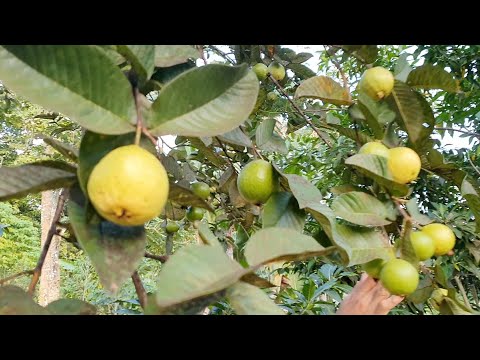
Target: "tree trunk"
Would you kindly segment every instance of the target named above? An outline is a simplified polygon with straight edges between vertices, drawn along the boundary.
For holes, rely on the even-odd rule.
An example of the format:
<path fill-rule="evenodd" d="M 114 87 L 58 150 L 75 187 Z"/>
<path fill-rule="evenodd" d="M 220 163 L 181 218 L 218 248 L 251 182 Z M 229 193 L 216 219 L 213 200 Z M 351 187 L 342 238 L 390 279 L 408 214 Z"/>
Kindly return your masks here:
<path fill-rule="evenodd" d="M 40 278 L 39 291 L 39 305 L 44 306 L 60 298 L 60 274 L 59 259 L 60 237 L 55 235 L 53 238 L 43 266 Z M 41 226 L 42 230 L 41 239 L 41 246 L 43 247 L 53 219 L 58 201 L 60 190 L 53 191 L 46 191 L 42 192 L 42 199 Z"/>

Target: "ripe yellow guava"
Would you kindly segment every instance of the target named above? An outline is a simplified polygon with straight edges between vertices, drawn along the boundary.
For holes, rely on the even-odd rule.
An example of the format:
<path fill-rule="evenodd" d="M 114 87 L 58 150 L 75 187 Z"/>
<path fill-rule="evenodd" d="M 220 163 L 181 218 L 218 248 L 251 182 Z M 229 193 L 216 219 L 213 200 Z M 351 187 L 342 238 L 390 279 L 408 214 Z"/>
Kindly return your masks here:
<path fill-rule="evenodd" d="M 252 68 L 256 75 L 259 80 L 265 80 L 267 76 L 268 70 L 267 66 L 265 64 L 261 63 L 256 63 Z"/>
<path fill-rule="evenodd" d="M 377 101 L 386 97 L 392 92 L 394 85 L 394 77 L 392 73 L 388 70 L 382 67 L 372 67 L 374 68 L 367 69 L 362 76 L 358 85 L 358 88 L 371 98 Z"/>
<path fill-rule="evenodd" d="M 431 237 L 435 245 L 435 250 L 434 255 L 437 256 L 444 255 L 450 252 L 454 248 L 456 240 L 455 235 L 451 229 L 447 226 L 442 224 L 435 223 L 424 226 L 421 231 Z"/>
<path fill-rule="evenodd" d="M 415 291 L 419 282 L 419 275 L 416 268 L 408 262 L 402 259 L 392 259 L 385 264 L 382 269 L 380 275 L 380 280 L 384 287 L 393 295 L 409 295 Z"/>
<path fill-rule="evenodd" d="M 237 185 L 240 195 L 248 202 L 256 204 L 265 203 L 276 189 L 277 187 L 277 179 L 274 172 L 273 166 L 268 162 L 264 160 L 259 159 L 250 162 L 241 171 L 237 179 Z"/>
<path fill-rule="evenodd" d="M 420 172 L 421 168 L 421 162 L 420 158 L 417 153 L 413 150 L 407 147 L 398 147 L 389 149 L 388 163 L 388 167 L 393 177 L 394 181 L 403 184 L 409 183 L 417 178 Z"/>
<path fill-rule="evenodd" d="M 285 69 L 283 65 L 275 61 L 274 61 L 267 67 L 268 71 L 272 76 L 272 77 L 278 81 L 284 80 L 286 73 Z"/>
<path fill-rule="evenodd" d="M 199 197 L 205 200 L 210 196 L 210 188 L 207 183 L 201 182 L 196 182 L 191 185 L 192 192 L 195 194 Z"/>
<path fill-rule="evenodd" d="M 101 159 L 94 168 L 89 178 L 87 186 L 88 195 L 94 207 L 101 216 L 114 223 L 124 226 L 134 226 L 141 225 L 159 215 L 163 210 L 169 194 L 169 185 L 168 176 L 163 166 L 155 156 L 146 150 L 136 145 L 128 145 L 114 149 Z"/>
<path fill-rule="evenodd" d="M 422 261 L 426 260 L 430 258 L 434 255 L 435 249 L 435 243 L 433 239 L 427 233 L 420 231 L 413 231 L 410 235 L 411 244 L 419 260 Z"/>
<path fill-rule="evenodd" d="M 384 145 L 380 142 L 374 141 L 364 144 L 359 150 L 359 154 L 371 154 L 386 157 L 386 159 L 389 155 L 389 149 Z"/>

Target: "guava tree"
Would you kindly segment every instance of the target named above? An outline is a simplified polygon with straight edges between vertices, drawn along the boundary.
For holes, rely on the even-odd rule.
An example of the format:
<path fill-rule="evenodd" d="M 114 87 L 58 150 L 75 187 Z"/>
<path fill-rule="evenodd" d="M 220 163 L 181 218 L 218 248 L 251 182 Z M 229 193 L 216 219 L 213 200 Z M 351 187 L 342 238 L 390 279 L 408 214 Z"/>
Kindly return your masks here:
<path fill-rule="evenodd" d="M 437 120 L 427 94 L 430 89 L 461 96 L 460 81 L 442 67 L 427 63 L 412 69 L 403 56 L 386 60 L 377 46 L 326 46 L 324 54 L 337 70 L 340 81 L 324 74 L 318 75 L 303 63 L 313 56 L 275 45 L 230 45 L 232 56 L 216 46 L 113 45 L 109 46 L 7 46 L 0 47 L 0 80 L 10 90 L 82 127 L 82 138 L 79 148 L 59 141 L 47 142 L 65 158 L 0 168 L 0 199 L 4 201 L 49 189 L 62 189 L 53 222 L 36 267 L 21 274 L 33 274 L 27 290 L 5 284 L 18 274 L 0 280 L 0 313 L 95 313 L 95 307 L 81 301 L 63 299 L 40 308 L 32 299 L 51 239 L 59 230 L 58 223 L 64 211 L 70 220 L 60 225 L 70 233 L 65 236 L 86 251 L 104 287 L 114 294 L 124 282 L 132 280 L 145 314 L 198 313 L 211 304 L 226 298 L 236 314 L 284 314 L 280 295 L 273 301 L 262 288 L 283 287 L 282 278 L 265 278 L 263 270 L 302 265 L 303 260 L 313 259 L 348 266 L 362 265 L 373 277 L 378 277 L 393 294 L 408 295 L 406 301 L 418 305 L 429 301 L 443 314 L 476 313 L 458 276 L 446 270 L 460 252 L 478 262 L 477 233 L 480 209 L 477 182 L 455 163 L 446 161 L 431 135 Z M 434 218 L 424 215 L 424 183 L 441 179 L 467 211 L 460 226 L 447 216 Z M 162 217 L 167 238 L 166 254 L 146 254 L 145 222 Z M 156 292 L 148 295 L 136 270 L 144 255 L 163 263 Z M 301 132 L 318 142 L 312 152 L 289 160 L 290 134 Z M 198 242 L 172 252 L 172 235 L 181 227 L 194 227 Z M 167 153 L 160 136 L 176 135 L 176 146 Z M 319 172 L 329 181 L 308 178 L 309 167 L 318 163 Z M 208 63 L 208 55 L 214 53 L 224 58 L 224 63 Z M 362 78 L 348 79 L 355 68 Z M 354 92 L 350 86 L 358 82 Z"/>

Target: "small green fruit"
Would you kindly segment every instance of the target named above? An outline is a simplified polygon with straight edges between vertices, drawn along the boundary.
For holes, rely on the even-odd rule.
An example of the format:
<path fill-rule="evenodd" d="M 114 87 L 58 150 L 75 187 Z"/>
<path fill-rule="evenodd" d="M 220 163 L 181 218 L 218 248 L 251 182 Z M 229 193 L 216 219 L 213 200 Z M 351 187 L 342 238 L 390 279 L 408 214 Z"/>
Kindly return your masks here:
<path fill-rule="evenodd" d="M 195 207 L 189 207 L 186 214 L 187 219 L 192 222 L 194 221 L 201 220 L 203 217 L 205 213 L 205 210 L 201 208 Z"/>
<path fill-rule="evenodd" d="M 241 171 L 237 179 L 237 185 L 240 195 L 247 201 L 254 204 L 265 203 L 276 189 L 278 183 L 274 171 L 273 167 L 269 162 L 259 159 L 250 162 Z"/>
<path fill-rule="evenodd" d="M 196 182 L 191 185 L 191 188 L 194 194 L 195 194 L 199 197 L 205 200 L 210 196 L 210 188 L 207 183 L 201 182 Z"/>
<path fill-rule="evenodd" d="M 274 101 L 278 99 L 278 95 L 274 92 L 272 91 L 267 94 L 267 100 L 272 101 Z"/>
<path fill-rule="evenodd" d="M 408 262 L 402 259 L 394 259 L 387 262 L 383 267 L 380 274 L 380 280 L 385 288 L 393 295 L 409 295 L 415 291 L 419 282 L 419 275 L 416 268 Z"/>
<path fill-rule="evenodd" d="M 371 98 L 377 101 L 386 97 L 392 92 L 394 85 L 395 80 L 393 74 L 388 70 L 382 67 L 373 67 L 365 71 L 358 85 L 359 90 L 362 91 Z"/>
<path fill-rule="evenodd" d="M 173 233 L 177 232 L 179 229 L 179 225 L 175 222 L 168 222 L 165 229 L 166 229 L 166 232 L 170 234 Z"/>
<path fill-rule="evenodd" d="M 411 244 L 419 260 L 422 261 L 426 260 L 430 258 L 434 255 L 435 249 L 435 243 L 431 237 L 427 234 L 421 231 L 413 231 L 410 235 Z"/>
<path fill-rule="evenodd" d="M 286 73 L 284 66 L 279 63 L 275 61 L 274 60 L 268 67 L 268 71 L 272 76 L 272 77 L 278 81 L 284 80 Z"/>
<path fill-rule="evenodd" d="M 266 65 L 262 63 L 256 63 L 252 68 L 252 69 L 255 73 L 258 79 L 261 81 L 266 79 L 268 73 L 268 69 Z"/>

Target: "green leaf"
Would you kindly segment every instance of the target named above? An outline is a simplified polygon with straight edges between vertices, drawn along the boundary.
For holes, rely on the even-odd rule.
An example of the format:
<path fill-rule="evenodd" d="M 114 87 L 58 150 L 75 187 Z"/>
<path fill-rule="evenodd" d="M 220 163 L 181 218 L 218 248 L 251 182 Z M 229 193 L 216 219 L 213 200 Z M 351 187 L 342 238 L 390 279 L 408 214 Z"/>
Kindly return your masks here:
<path fill-rule="evenodd" d="M 177 307 L 181 305 L 188 305 L 188 303 L 202 297 L 211 295 L 223 290 L 233 284 L 248 271 L 243 269 L 239 264 L 233 261 L 224 253 L 222 248 L 216 246 L 192 245 L 188 245 L 178 250 L 163 266 L 158 278 L 158 290 L 156 294 L 155 300 L 157 307 L 167 313 L 170 312 L 172 307 Z"/>
<path fill-rule="evenodd" d="M 367 64 L 374 63 L 378 55 L 378 47 L 375 45 L 341 45 L 340 47 L 346 51 L 351 53 L 355 57 L 362 62 Z"/>
<path fill-rule="evenodd" d="M 409 189 L 407 185 L 396 183 L 393 178 L 388 168 L 387 159 L 383 157 L 371 154 L 357 154 L 346 159 L 345 164 L 350 165 L 357 169 L 361 173 L 371 178 L 381 185 L 385 186 L 393 195 L 400 196 L 404 196 L 408 193 Z"/>
<path fill-rule="evenodd" d="M 48 311 L 33 301 L 32 297 L 20 288 L 15 286 L 6 285 L 4 286 L 0 286 L 0 315 L 49 315 Z"/>
<path fill-rule="evenodd" d="M 381 233 L 375 229 L 371 229 L 362 227 L 343 225 L 338 223 L 334 213 L 328 206 L 321 204 L 313 204 L 306 209 L 317 220 L 333 243 L 339 249 L 344 265 L 349 266 L 366 263 L 377 258 L 381 258 L 387 260 L 391 258 L 392 249 L 387 243 L 387 239 L 384 239 Z"/>
<path fill-rule="evenodd" d="M 278 192 L 273 194 L 272 194 L 264 206 L 262 216 L 263 227 L 278 227 L 291 228 L 301 232 L 303 230 L 305 222 L 305 213 L 298 208 L 298 204 L 292 194 L 287 192 Z"/>
<path fill-rule="evenodd" d="M 477 315 L 480 313 L 476 312 L 472 312 L 466 309 L 465 306 L 455 299 L 455 300 L 448 297 L 445 297 L 441 303 L 440 304 L 440 313 L 443 315 Z"/>
<path fill-rule="evenodd" d="M 289 187 L 297 201 L 300 209 L 307 207 L 313 203 L 320 203 L 322 200 L 322 196 L 319 190 L 312 184 L 307 180 L 301 176 L 294 174 L 282 174 L 282 176 L 286 178 L 288 182 Z"/>
<path fill-rule="evenodd" d="M 65 157 L 77 163 L 78 159 L 79 150 L 72 146 L 59 141 L 51 137 L 44 135 L 40 135 L 37 137 L 41 138 L 44 142 L 52 147 Z"/>
<path fill-rule="evenodd" d="M 68 214 L 76 237 L 82 248 L 87 254 L 91 260 L 98 274 L 100 281 L 105 288 L 112 293 L 116 293 L 120 288 L 131 276 L 141 261 L 144 255 L 146 243 L 145 231 L 143 226 L 128 227 L 120 226 L 104 220 L 97 215 L 91 206 L 87 204 L 84 196 L 78 185 L 72 188 L 70 192 L 70 199 L 68 203 Z"/>
<path fill-rule="evenodd" d="M 434 289 L 434 287 L 432 281 L 430 277 L 423 277 L 425 278 L 421 279 L 417 288 L 414 292 L 407 297 L 407 300 L 411 301 L 416 304 L 422 304 L 426 302 L 430 297 Z"/>
<path fill-rule="evenodd" d="M 435 66 L 431 64 L 425 64 L 409 72 L 407 80 L 407 84 L 413 87 L 417 87 L 427 89 L 442 89 L 448 92 L 458 92 L 459 89 L 456 81 L 452 74 L 446 71 L 440 66 Z"/>
<path fill-rule="evenodd" d="M 400 258 L 412 264 L 415 268 L 419 268 L 419 260 L 416 254 L 410 239 L 410 235 L 412 231 L 412 226 L 411 222 L 406 222 L 403 231 L 403 237 L 399 239 L 395 242 L 395 248 L 397 249 L 397 253 Z"/>
<path fill-rule="evenodd" d="M 154 70 L 155 62 L 155 49 L 154 45 L 117 45 L 117 49 L 119 53 L 123 55 L 131 63 L 133 68 L 141 79 L 149 79 L 152 74 Z"/>
<path fill-rule="evenodd" d="M 336 125 L 332 124 L 330 126 L 336 129 L 340 134 L 345 136 L 363 145 L 364 144 L 375 140 L 376 139 L 372 138 L 363 132 L 358 130 L 359 131 L 355 131 L 355 129 L 347 128 L 343 126 L 339 125 Z"/>
<path fill-rule="evenodd" d="M 304 81 L 297 87 L 295 94 L 295 98 L 299 98 L 304 97 L 318 99 L 322 100 L 323 102 L 330 103 L 337 105 L 348 105 L 352 104 L 350 96 L 346 89 L 329 77 L 325 76 L 316 76 Z"/>
<path fill-rule="evenodd" d="M 251 148 L 253 145 L 251 139 L 238 127 L 226 133 L 218 135 L 217 137 L 223 142 L 224 142 L 235 145 L 243 146 Z"/>
<path fill-rule="evenodd" d="M 451 287 L 450 283 L 449 283 L 447 275 L 445 271 L 439 263 L 437 261 L 437 265 L 436 263 L 434 271 L 435 273 L 435 281 L 439 284 L 444 288 L 448 288 Z"/>
<path fill-rule="evenodd" d="M 333 248 L 323 248 L 316 240 L 293 229 L 287 228 L 280 228 L 274 227 L 272 228 L 265 228 L 258 231 L 253 234 L 248 241 L 245 248 L 245 257 L 250 265 L 255 266 L 281 260 L 289 261 L 294 260 L 302 260 L 312 257 L 325 255 L 333 251 Z"/>
<path fill-rule="evenodd" d="M 403 82 L 407 82 L 407 79 L 409 74 L 412 70 L 406 59 L 409 55 L 408 53 L 404 53 L 399 56 L 394 71 L 395 79 L 396 79 Z"/>
<path fill-rule="evenodd" d="M 249 284 L 240 281 L 227 289 L 226 295 L 229 300 L 232 307 L 235 311 L 237 315 L 285 315 L 286 313 L 271 300 L 265 292 L 258 288 Z"/>
<path fill-rule="evenodd" d="M 474 257 L 476 265 L 478 266 L 480 263 L 480 240 L 472 240 L 473 244 L 466 244 L 466 247 L 472 256 Z M 480 280 L 480 269 L 475 268 L 478 273 L 476 273 L 477 278 Z"/>
<path fill-rule="evenodd" d="M 259 89 L 259 82 L 254 72 L 250 70 L 246 64 L 239 66 L 232 66 L 212 64 L 184 72 L 165 86 L 152 106 L 152 115 L 147 125 L 153 135 L 161 135 L 174 134 L 188 136 L 213 136 L 225 133 L 234 129 L 246 120 L 254 107 Z"/>
<path fill-rule="evenodd" d="M 85 194 L 87 194 L 87 185 L 90 175 L 94 168 L 101 159 L 110 152 L 115 149 L 122 146 L 130 145 L 134 144 L 135 134 L 131 133 L 118 136 L 114 135 L 106 135 L 95 133 L 90 131 L 86 131 L 81 140 L 77 174 L 81 187 Z M 140 146 L 145 149 L 156 155 L 156 151 L 154 146 L 147 138 L 142 136 Z"/>
<path fill-rule="evenodd" d="M 317 74 L 308 67 L 302 64 L 291 63 L 286 66 L 286 68 L 291 70 L 301 79 L 308 79 L 315 76 Z"/>
<path fill-rule="evenodd" d="M 406 204 L 406 207 L 409 214 L 415 221 L 416 222 L 421 225 L 426 225 L 433 222 L 434 221 L 427 216 L 420 213 L 417 202 L 415 198 L 411 198 Z"/>
<path fill-rule="evenodd" d="M 60 112 L 89 130 L 107 134 L 121 134 L 133 131 L 136 120 L 136 110 L 130 83 L 122 72 L 100 48 L 95 46 L 75 45 L 4 45 L 0 50 L 0 78 L 7 87 L 32 102 L 46 108 Z"/>
<path fill-rule="evenodd" d="M 117 52 L 117 46 L 115 45 L 94 45 L 104 51 L 105 53 L 111 60 L 115 65 L 121 65 L 121 64 L 126 62 L 126 59 L 121 55 Z"/>
<path fill-rule="evenodd" d="M 190 206 L 202 208 L 206 209 L 213 213 L 214 209 L 204 200 L 195 194 L 188 188 L 186 188 L 178 184 L 170 183 L 169 200 L 185 206 Z"/>
<path fill-rule="evenodd" d="M 207 223 L 203 222 L 200 222 L 198 226 L 198 231 L 200 238 L 203 242 L 204 244 L 212 246 L 217 246 L 222 248 L 223 250 L 223 247 L 217 238 L 211 231 Z"/>
<path fill-rule="evenodd" d="M 49 312 L 55 315 L 96 315 L 96 307 L 86 302 L 80 300 L 74 299 L 61 299 L 50 303 L 46 308 Z"/>
<path fill-rule="evenodd" d="M 304 62 L 308 60 L 314 56 L 310 53 L 302 52 L 300 53 L 299 53 L 292 58 L 291 61 L 293 63 L 299 64 Z"/>
<path fill-rule="evenodd" d="M 348 192 L 335 198 L 331 206 L 336 215 L 354 224 L 365 226 L 384 226 L 389 224 L 392 222 L 386 219 L 387 211 L 385 205 L 373 196 L 362 192 Z"/>
<path fill-rule="evenodd" d="M 76 168 L 66 163 L 58 161 L 42 161 L 38 162 L 14 167 L 0 167 L 0 201 L 3 201 L 14 198 L 20 198 L 32 193 L 37 193 L 42 191 L 60 188 L 69 186 L 75 182 L 76 178 Z"/>
<path fill-rule="evenodd" d="M 274 132 L 272 136 L 269 141 L 261 146 L 259 146 L 260 149 L 267 152 L 278 152 L 278 153 L 286 155 L 288 153 L 288 149 L 285 140 L 275 132 Z"/>
<path fill-rule="evenodd" d="M 171 67 L 171 66 L 187 62 L 189 58 L 195 59 L 199 57 L 199 51 L 190 45 L 155 45 L 155 66 L 160 67 Z"/>
<path fill-rule="evenodd" d="M 157 68 L 151 78 L 151 80 L 158 84 L 162 87 L 167 83 L 174 79 L 178 76 L 184 72 L 193 68 L 196 68 L 196 64 L 190 61 L 189 62 L 183 63 L 169 67 L 162 68 Z"/>
<path fill-rule="evenodd" d="M 388 107 L 387 103 L 381 101 L 377 102 L 372 99 L 368 96 L 363 93 L 359 93 L 358 100 L 358 105 L 363 113 L 365 114 L 366 121 L 368 125 L 374 133 L 377 139 L 382 139 L 384 135 L 384 126 L 391 122 L 395 119 L 395 113 Z"/>
<path fill-rule="evenodd" d="M 261 147 L 269 142 L 272 138 L 276 122 L 276 120 L 272 118 L 268 118 L 263 120 L 262 121 L 258 126 L 256 130 L 256 136 L 255 138 L 257 146 Z"/>
<path fill-rule="evenodd" d="M 226 162 L 224 159 L 215 153 L 211 146 L 206 146 L 200 138 L 196 138 L 192 137 L 189 139 L 191 146 L 197 148 L 202 155 L 203 156 L 214 165 L 219 168 L 221 168 Z"/>
<path fill-rule="evenodd" d="M 435 122 L 434 116 L 429 104 L 422 96 L 413 90 L 403 82 L 396 80 L 393 91 L 387 99 L 387 102 L 397 115 L 396 119 L 401 128 L 406 131 L 412 144 L 417 148 L 421 146 L 424 141 L 429 138 L 434 126 Z"/>
<path fill-rule="evenodd" d="M 460 188 L 462 196 L 466 199 L 470 209 L 473 213 L 475 217 L 476 223 L 476 232 L 480 232 L 480 198 L 478 192 L 471 183 L 465 177 L 462 182 Z"/>

